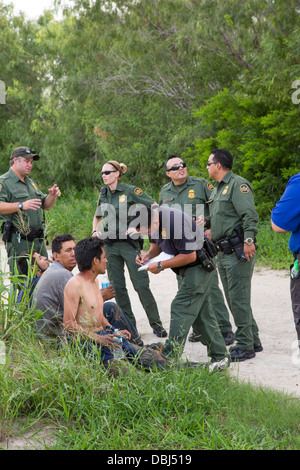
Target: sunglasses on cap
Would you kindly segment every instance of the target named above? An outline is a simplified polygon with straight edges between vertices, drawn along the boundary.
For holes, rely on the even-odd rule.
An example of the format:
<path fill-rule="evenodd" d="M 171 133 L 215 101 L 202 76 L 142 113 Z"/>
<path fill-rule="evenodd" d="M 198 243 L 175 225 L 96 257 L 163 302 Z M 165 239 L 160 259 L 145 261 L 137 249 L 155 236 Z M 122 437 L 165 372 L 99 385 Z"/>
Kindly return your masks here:
<path fill-rule="evenodd" d="M 186 168 L 186 163 L 184 162 L 177 164 L 174 165 L 170 168 L 165 171 L 176 171 L 180 169 Z"/>
<path fill-rule="evenodd" d="M 102 175 L 109 175 L 114 172 L 117 172 L 119 170 L 108 170 L 106 171 L 102 171 Z"/>

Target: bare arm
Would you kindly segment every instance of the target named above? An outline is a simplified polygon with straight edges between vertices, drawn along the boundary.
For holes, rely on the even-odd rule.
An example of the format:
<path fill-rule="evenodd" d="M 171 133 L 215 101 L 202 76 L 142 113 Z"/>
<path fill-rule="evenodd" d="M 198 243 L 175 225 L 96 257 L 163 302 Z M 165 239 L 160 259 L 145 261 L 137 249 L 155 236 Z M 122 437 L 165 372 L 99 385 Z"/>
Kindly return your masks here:
<path fill-rule="evenodd" d="M 162 250 L 154 243 L 151 243 L 150 248 L 146 254 L 142 255 L 138 255 L 136 258 L 136 263 L 141 266 L 146 263 L 151 259 L 157 256 L 161 253 Z"/>
<path fill-rule="evenodd" d="M 18 207 L 19 202 L 10 203 L 8 202 L 1 202 L 0 205 L 0 214 L 4 215 L 11 214 L 18 212 L 19 208 Z M 23 208 L 22 206 L 22 210 L 30 210 L 28 209 L 36 210 L 40 208 L 41 208 L 41 200 L 39 199 L 33 199 L 22 202 Z"/>
<path fill-rule="evenodd" d="M 43 208 L 43 209 L 47 211 L 51 209 L 55 203 L 57 198 L 58 197 L 62 194 L 61 193 L 58 186 L 55 184 L 53 187 L 48 190 L 49 192 L 49 194 L 44 201 Z"/>
<path fill-rule="evenodd" d="M 271 225 L 274 232 L 279 233 L 288 233 L 288 231 L 281 228 L 276 225 L 271 221 Z"/>
<path fill-rule="evenodd" d="M 92 233 L 93 231 L 93 236 L 98 236 L 96 235 L 101 232 L 98 231 L 98 226 L 102 219 L 102 217 L 98 217 L 94 216 L 93 221 L 93 226 Z"/>
<path fill-rule="evenodd" d="M 174 258 L 167 260 L 161 262 L 161 267 L 162 265 L 163 269 L 172 268 L 182 267 L 188 264 L 195 262 L 197 256 L 195 250 L 194 252 L 187 254 L 179 254 L 174 257 Z M 160 272 L 157 268 L 157 263 L 150 263 L 146 269 L 151 272 L 155 274 L 157 274 Z"/>

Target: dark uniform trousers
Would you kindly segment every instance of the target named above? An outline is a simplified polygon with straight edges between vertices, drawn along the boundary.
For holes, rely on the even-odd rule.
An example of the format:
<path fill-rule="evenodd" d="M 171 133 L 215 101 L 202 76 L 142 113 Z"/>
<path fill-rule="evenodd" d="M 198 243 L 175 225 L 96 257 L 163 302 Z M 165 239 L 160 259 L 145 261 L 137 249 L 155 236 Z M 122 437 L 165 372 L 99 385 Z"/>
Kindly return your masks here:
<path fill-rule="evenodd" d="M 290 284 L 290 292 L 291 298 L 292 308 L 297 336 L 299 347 L 300 345 L 300 277 L 296 278 L 298 279 L 292 279 L 291 277 Z"/>
<path fill-rule="evenodd" d="M 258 327 L 252 313 L 251 304 L 251 282 L 255 260 L 255 256 L 247 262 L 237 264 L 237 258 L 235 253 L 229 254 L 225 254 L 219 251 L 218 258 L 218 267 L 226 298 L 234 319 L 237 329 L 235 333 L 235 338 L 237 342 L 237 346 L 243 349 L 248 350 L 253 349 L 253 345 L 260 342 L 258 331 Z M 230 271 L 234 266 L 234 269 L 231 273 Z"/>

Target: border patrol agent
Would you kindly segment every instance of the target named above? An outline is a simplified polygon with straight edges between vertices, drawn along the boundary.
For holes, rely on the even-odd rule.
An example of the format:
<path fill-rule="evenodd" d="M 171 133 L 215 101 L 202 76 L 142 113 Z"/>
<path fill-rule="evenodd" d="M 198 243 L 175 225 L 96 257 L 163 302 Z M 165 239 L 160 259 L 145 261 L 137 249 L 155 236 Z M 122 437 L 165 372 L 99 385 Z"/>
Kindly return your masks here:
<path fill-rule="evenodd" d="M 160 198 L 159 204 L 177 208 L 188 213 L 197 221 L 204 214 L 205 221 L 209 222 L 209 211 L 206 203 L 210 197 L 214 187 L 210 182 L 202 178 L 188 176 L 186 165 L 177 155 L 170 155 L 165 164 L 166 175 L 172 180 L 162 188 Z M 215 313 L 218 323 L 226 344 L 229 345 L 234 342 L 234 337 L 231 324 L 229 318 L 229 313 L 224 301 L 223 293 L 219 287 L 219 283 L 217 269 L 211 273 L 212 281 L 212 285 L 210 298 L 212 303 L 212 307 Z M 193 331 L 189 337 L 189 341 L 194 342 L 200 341 Z M 197 214 L 197 209 L 204 209 L 202 214 Z"/>
<path fill-rule="evenodd" d="M 149 277 L 146 271 L 138 272 L 138 267 L 135 261 L 137 255 L 140 251 L 139 241 L 129 237 L 126 233 L 131 219 L 129 213 L 131 208 L 140 205 L 151 206 L 155 201 L 137 187 L 120 182 L 122 176 L 127 170 L 126 165 L 115 161 L 110 161 L 102 167 L 102 175 L 105 186 L 101 188 L 98 203 L 93 222 L 93 233 L 106 241 L 105 250 L 108 261 L 107 267 L 108 275 L 113 286 L 117 303 L 136 327 L 136 322 L 126 286 L 124 270 L 124 263 L 127 266 L 131 280 L 142 304 L 154 333 L 159 337 L 166 337 L 168 332 L 163 328 L 157 305 L 149 286 Z M 104 226 L 102 233 L 97 231 L 98 225 L 102 218 Z"/>
<path fill-rule="evenodd" d="M 169 268 L 176 272 L 179 281 L 176 295 L 171 304 L 169 337 L 162 350 L 163 355 L 179 359 L 186 340 L 187 334 L 193 324 L 195 332 L 199 337 L 202 343 L 207 346 L 207 353 L 210 358 L 209 371 L 228 367 L 229 363 L 228 355 L 224 339 L 221 333 L 214 313 L 208 300 L 212 281 L 211 272 L 205 269 L 198 254 L 203 249 L 203 232 L 192 218 L 180 210 L 164 206 L 157 206 L 157 208 L 148 209 L 148 223 L 145 227 L 141 222 L 140 230 L 142 235 L 148 235 L 151 243 L 149 251 L 140 258 L 136 259 L 137 264 L 141 265 L 150 262 L 146 269 L 154 274 L 158 274 L 165 269 Z M 171 259 L 155 262 L 150 261 L 162 252 L 173 255 Z"/>
<path fill-rule="evenodd" d="M 46 248 L 44 240 L 45 235 L 44 230 L 44 217 L 43 210 L 50 210 L 60 193 L 58 186 L 56 185 L 49 189 L 49 195 L 45 194 L 40 191 L 35 181 L 29 177 L 32 167 L 33 161 L 39 160 L 40 156 L 27 147 L 19 147 L 13 150 L 10 160 L 10 168 L 8 172 L 0 176 L 0 216 L 3 222 L 2 227 L 3 239 L 7 252 L 8 262 L 12 273 L 14 270 L 15 259 L 24 251 L 31 251 L 32 247 L 40 254 L 48 258 L 48 254 Z"/>
<path fill-rule="evenodd" d="M 258 232 L 257 226 L 258 218 L 255 208 L 253 190 L 249 182 L 231 171 L 233 157 L 227 150 L 217 149 L 212 151 L 207 164 L 207 169 L 210 177 L 217 181 L 215 188 L 208 202 L 209 206 L 211 231 L 211 239 L 216 243 L 219 250 L 218 257 L 218 266 L 226 297 L 237 328 L 235 333 L 236 345 L 229 349 L 232 361 L 242 361 L 255 357 L 255 353 L 263 350 L 259 337 L 257 325 L 252 313 L 251 304 L 251 280 L 253 272 L 256 252 L 255 237 Z"/>

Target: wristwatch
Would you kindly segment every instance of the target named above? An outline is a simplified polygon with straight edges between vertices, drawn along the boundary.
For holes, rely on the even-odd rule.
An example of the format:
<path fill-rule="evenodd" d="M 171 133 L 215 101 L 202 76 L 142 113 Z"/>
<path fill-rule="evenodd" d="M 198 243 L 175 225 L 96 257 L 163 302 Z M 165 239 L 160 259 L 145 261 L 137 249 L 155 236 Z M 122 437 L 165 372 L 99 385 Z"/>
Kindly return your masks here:
<path fill-rule="evenodd" d="M 22 210 L 23 206 L 22 202 L 21 201 L 18 205 L 18 209 Z"/>
<path fill-rule="evenodd" d="M 254 243 L 254 240 L 252 238 L 248 238 L 244 240 L 244 244 L 245 243 L 248 245 L 250 245 Z"/>
<path fill-rule="evenodd" d="M 162 267 L 160 260 L 157 264 L 157 268 L 159 272 L 163 270 L 164 270 L 163 265 Z"/>

